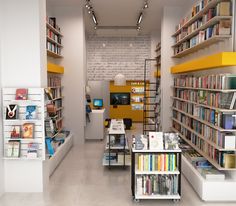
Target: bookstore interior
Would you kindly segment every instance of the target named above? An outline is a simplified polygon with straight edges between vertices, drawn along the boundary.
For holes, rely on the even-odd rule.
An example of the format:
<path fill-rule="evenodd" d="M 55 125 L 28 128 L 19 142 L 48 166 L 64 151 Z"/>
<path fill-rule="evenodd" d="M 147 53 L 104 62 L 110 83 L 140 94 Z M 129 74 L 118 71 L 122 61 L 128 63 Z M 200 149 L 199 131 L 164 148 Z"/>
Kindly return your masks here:
<path fill-rule="evenodd" d="M 177 204 L 182 206 L 197 205 L 236 205 L 236 17 L 236 0 L 109 0 L 0 0 L 0 112 L 0 206 L 36 205 L 40 206 L 107 205 L 166 205 Z"/>

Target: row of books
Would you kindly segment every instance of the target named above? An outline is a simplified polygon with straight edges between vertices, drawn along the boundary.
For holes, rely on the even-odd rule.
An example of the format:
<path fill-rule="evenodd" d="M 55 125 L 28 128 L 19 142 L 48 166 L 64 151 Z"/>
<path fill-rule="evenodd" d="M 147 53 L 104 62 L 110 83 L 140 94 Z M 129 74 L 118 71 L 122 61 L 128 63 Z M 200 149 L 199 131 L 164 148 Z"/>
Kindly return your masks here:
<path fill-rule="evenodd" d="M 144 96 L 132 96 L 131 98 L 131 102 L 134 103 L 142 103 L 144 100 Z"/>
<path fill-rule="evenodd" d="M 60 27 L 58 26 L 56 22 L 56 18 L 54 17 L 49 17 L 47 16 L 46 18 L 46 22 L 52 26 L 54 28 L 60 32 Z"/>
<path fill-rule="evenodd" d="M 173 111 L 173 114 L 174 118 L 183 123 L 188 127 L 190 128 L 200 135 L 204 136 L 205 139 L 211 141 L 220 147 L 226 149 L 235 149 L 236 147 L 236 138 L 235 134 L 231 132 L 223 133 L 216 130 L 200 122 L 175 111 Z"/>
<path fill-rule="evenodd" d="M 231 15 L 230 6 L 230 2 L 219 2 L 215 8 L 213 8 L 209 9 L 207 13 L 206 13 L 201 17 L 197 19 L 197 20 L 187 27 L 186 28 L 182 28 L 181 33 L 176 36 L 176 43 L 199 28 L 204 25 L 213 18 L 217 16 L 229 16 Z M 225 34 L 225 32 L 222 32 L 222 31 L 218 33 L 218 35 L 223 34 Z M 229 21 L 227 20 L 228 23 L 227 24 L 231 26 L 231 21 Z M 224 23 L 224 21 L 219 21 L 221 22 L 220 24 Z M 221 26 L 221 28 L 224 28 L 224 26 Z M 225 27 L 228 28 L 228 27 L 229 26 Z"/>
<path fill-rule="evenodd" d="M 235 152 L 231 151 L 220 151 L 200 138 L 198 136 L 179 124 L 178 122 L 173 121 L 173 127 L 177 130 L 184 136 L 198 148 L 202 151 L 210 158 L 213 160 L 222 167 L 227 168 L 236 168 L 236 156 Z"/>
<path fill-rule="evenodd" d="M 227 129 L 236 129 L 236 118 L 234 112 L 228 113 L 229 112 L 225 113 L 219 112 L 213 109 L 209 109 L 194 105 L 193 104 L 179 101 L 174 100 L 176 101 L 173 102 L 173 106 L 178 109 L 195 117 L 201 121 L 201 120 L 209 122 L 213 126 L 222 127 L 220 128 Z"/>
<path fill-rule="evenodd" d="M 136 190 L 136 194 L 139 195 L 178 195 L 178 184 L 179 178 L 178 180 L 178 175 L 144 175 L 140 176 L 137 176 L 136 181 L 137 186 Z"/>
<path fill-rule="evenodd" d="M 174 55 L 175 55 L 186 50 L 206 41 L 215 36 L 228 35 L 232 34 L 231 33 L 231 21 L 229 20 L 221 20 L 221 21 L 213 26 L 209 27 L 202 31 L 198 31 L 200 32 L 195 36 L 188 40 L 187 40 L 174 48 Z"/>
<path fill-rule="evenodd" d="M 48 74 L 48 87 L 61 87 L 62 86 L 61 81 L 61 77 L 56 75 Z"/>
<path fill-rule="evenodd" d="M 55 53 L 59 55 L 61 55 L 61 47 L 59 47 L 59 46 L 52 43 L 48 41 L 47 42 L 47 50 L 48 50 Z"/>
<path fill-rule="evenodd" d="M 140 104 L 131 104 L 132 111 L 133 110 L 143 110 L 143 104 L 142 103 Z"/>
<path fill-rule="evenodd" d="M 34 137 L 34 130 L 35 126 L 34 123 L 25 123 L 22 125 L 13 125 L 8 127 L 10 128 L 6 131 L 4 131 L 10 134 L 6 136 L 6 138 L 17 139 L 23 138 L 28 139 L 33 139 Z"/>
<path fill-rule="evenodd" d="M 138 161 L 137 170 L 140 171 L 176 171 L 177 160 L 176 155 L 177 154 L 147 154 L 145 155 L 138 155 Z"/>
<path fill-rule="evenodd" d="M 54 33 L 51 29 L 47 28 L 47 36 L 51 39 L 52 39 L 59 44 L 61 44 L 61 36 L 57 34 Z"/>
<path fill-rule="evenodd" d="M 202 76 L 193 76 L 183 75 L 176 78 L 174 78 L 174 86 L 187 87 L 199 88 L 214 89 L 218 89 L 222 90 L 227 89 L 236 89 L 236 75 L 232 74 L 225 74 L 227 73 L 223 74 L 206 75 Z"/>
<path fill-rule="evenodd" d="M 189 151 L 185 151 L 183 154 L 188 160 L 196 169 L 202 176 L 203 177 L 207 180 L 216 181 L 221 181 L 225 180 L 225 174 L 216 169 L 208 162 L 206 158 L 205 158 L 197 152 L 194 150 L 187 150 Z"/>
<path fill-rule="evenodd" d="M 5 116 L 6 120 L 16 120 L 20 118 L 26 120 L 36 120 L 38 117 L 37 110 L 37 106 L 35 105 L 27 105 L 23 107 L 21 107 L 17 104 L 10 104 L 6 106 L 5 111 Z"/>
<path fill-rule="evenodd" d="M 32 142 L 27 144 L 27 147 L 21 148 L 21 144 L 22 145 L 20 140 L 9 140 L 5 145 L 5 156 L 9 158 L 17 158 L 21 157 L 30 158 L 37 158 L 38 156 L 39 144 L 37 143 L 32 143 Z M 27 150 L 26 151 L 25 153 L 22 152 L 21 154 L 21 149 Z"/>
<path fill-rule="evenodd" d="M 193 17 L 205 8 L 212 0 L 200 0 L 198 3 L 193 6 L 191 12 L 185 17 L 184 17 L 176 27 L 176 31 L 180 29 Z M 229 16 L 231 13 L 231 5 L 230 1 L 224 1 L 219 3 L 218 3 L 215 9 L 215 15 L 224 16 Z M 211 8 L 208 10 L 213 9 L 215 8 Z"/>
<path fill-rule="evenodd" d="M 201 104 L 218 108 L 223 109 L 235 109 L 236 107 L 236 92 L 234 93 L 225 93 L 208 91 L 198 90 L 199 91 L 193 90 L 188 90 L 180 89 L 176 89 L 174 95 L 174 96 L 182 99 L 185 100 L 192 101 L 190 102 Z"/>
<path fill-rule="evenodd" d="M 131 89 L 131 93 L 134 94 L 143 94 L 144 92 L 144 87 L 132 87 Z"/>

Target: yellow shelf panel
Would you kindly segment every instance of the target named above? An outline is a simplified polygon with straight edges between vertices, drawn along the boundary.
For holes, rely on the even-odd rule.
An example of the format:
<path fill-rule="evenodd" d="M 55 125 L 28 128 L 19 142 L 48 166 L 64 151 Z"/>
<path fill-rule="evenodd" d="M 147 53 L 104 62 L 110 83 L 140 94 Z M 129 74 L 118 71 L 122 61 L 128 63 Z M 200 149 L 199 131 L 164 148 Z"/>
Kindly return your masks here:
<path fill-rule="evenodd" d="M 223 52 L 219 53 L 204 57 L 181 64 L 171 67 L 171 73 L 174 74 L 190 72 L 198 71 L 203 70 L 212 69 L 221 67 L 236 66 L 236 52 Z"/>
<path fill-rule="evenodd" d="M 47 66 L 47 71 L 53 73 L 64 74 L 64 67 L 54 64 L 50 63 L 48 63 Z"/>
<path fill-rule="evenodd" d="M 159 70 L 154 72 L 154 77 L 160 77 L 161 75 L 161 71 Z"/>

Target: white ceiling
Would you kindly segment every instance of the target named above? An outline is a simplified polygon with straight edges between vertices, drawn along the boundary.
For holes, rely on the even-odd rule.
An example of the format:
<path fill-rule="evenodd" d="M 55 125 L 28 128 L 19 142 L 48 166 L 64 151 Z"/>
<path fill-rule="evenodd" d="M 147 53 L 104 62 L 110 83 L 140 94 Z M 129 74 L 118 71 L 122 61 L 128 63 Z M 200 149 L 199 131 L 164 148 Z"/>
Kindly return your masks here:
<path fill-rule="evenodd" d="M 139 13 L 144 4 L 144 0 L 90 0 L 94 9 L 96 16 L 98 20 L 99 26 L 135 26 L 136 24 Z M 145 10 L 144 17 L 142 23 L 141 22 L 142 33 L 150 33 L 160 31 L 161 27 L 161 20 L 163 8 L 165 6 L 178 6 L 188 8 L 192 5 L 195 0 L 148 0 L 149 8 Z M 85 0 L 46 0 L 50 5 L 54 6 L 58 5 L 63 6 L 67 5 L 74 6 L 82 4 L 85 5 Z M 85 19 L 86 29 L 89 34 L 94 33 L 94 26 L 91 18 L 85 10 Z"/>

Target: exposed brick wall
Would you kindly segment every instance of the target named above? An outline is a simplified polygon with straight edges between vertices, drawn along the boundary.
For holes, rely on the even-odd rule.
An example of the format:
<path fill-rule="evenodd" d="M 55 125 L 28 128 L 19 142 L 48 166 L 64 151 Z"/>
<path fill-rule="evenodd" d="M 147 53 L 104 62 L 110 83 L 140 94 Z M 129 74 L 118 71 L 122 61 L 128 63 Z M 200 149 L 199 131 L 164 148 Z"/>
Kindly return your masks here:
<path fill-rule="evenodd" d="M 138 80 L 143 79 L 144 69 L 144 60 L 151 57 L 151 40 L 149 36 L 131 37 L 105 37 L 91 36 L 88 38 L 87 49 L 87 70 L 88 80 L 113 80 L 116 74 L 121 73 L 125 75 L 127 80 Z"/>

